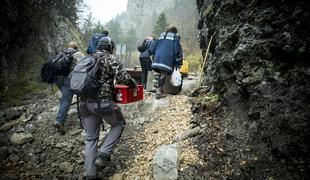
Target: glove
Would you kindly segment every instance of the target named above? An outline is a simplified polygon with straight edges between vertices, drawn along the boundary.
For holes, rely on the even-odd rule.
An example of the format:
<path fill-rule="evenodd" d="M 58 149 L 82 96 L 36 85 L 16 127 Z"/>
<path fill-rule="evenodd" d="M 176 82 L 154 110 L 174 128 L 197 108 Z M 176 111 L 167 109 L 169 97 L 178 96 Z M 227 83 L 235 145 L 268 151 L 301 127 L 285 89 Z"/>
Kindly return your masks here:
<path fill-rule="evenodd" d="M 138 87 L 137 86 L 137 84 L 135 80 L 134 80 L 130 83 L 129 87 L 134 88 Z"/>

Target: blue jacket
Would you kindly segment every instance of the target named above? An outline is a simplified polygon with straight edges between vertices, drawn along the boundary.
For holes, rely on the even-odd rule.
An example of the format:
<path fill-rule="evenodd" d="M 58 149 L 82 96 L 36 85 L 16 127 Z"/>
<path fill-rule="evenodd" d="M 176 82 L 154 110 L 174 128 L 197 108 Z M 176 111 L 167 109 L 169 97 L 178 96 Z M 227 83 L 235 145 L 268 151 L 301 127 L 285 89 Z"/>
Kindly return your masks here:
<path fill-rule="evenodd" d="M 151 53 L 155 54 L 154 58 L 154 62 L 152 64 L 152 69 L 157 72 L 160 72 L 160 70 L 166 71 L 169 74 L 173 72 L 174 67 L 176 67 L 182 65 L 182 61 L 183 57 L 182 48 L 180 42 L 180 36 L 176 34 L 169 32 L 170 33 L 162 32 L 159 37 L 151 51 Z"/>
<path fill-rule="evenodd" d="M 152 40 L 148 40 L 148 42 L 147 47 L 145 51 L 141 53 L 140 54 L 139 58 L 149 58 L 151 55 L 151 50 L 153 46 L 154 48 L 155 43 L 156 42 Z"/>

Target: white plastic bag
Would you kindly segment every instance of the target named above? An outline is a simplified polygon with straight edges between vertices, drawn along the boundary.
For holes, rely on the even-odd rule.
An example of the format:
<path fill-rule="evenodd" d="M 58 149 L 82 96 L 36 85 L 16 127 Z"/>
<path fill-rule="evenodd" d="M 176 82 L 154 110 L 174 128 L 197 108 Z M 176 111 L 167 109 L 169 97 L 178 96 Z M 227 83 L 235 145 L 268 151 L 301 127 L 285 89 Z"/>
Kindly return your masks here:
<path fill-rule="evenodd" d="M 179 68 L 175 68 L 171 76 L 171 77 L 170 81 L 171 85 L 176 86 L 176 87 L 181 85 L 182 81 L 181 72 L 180 74 Z"/>

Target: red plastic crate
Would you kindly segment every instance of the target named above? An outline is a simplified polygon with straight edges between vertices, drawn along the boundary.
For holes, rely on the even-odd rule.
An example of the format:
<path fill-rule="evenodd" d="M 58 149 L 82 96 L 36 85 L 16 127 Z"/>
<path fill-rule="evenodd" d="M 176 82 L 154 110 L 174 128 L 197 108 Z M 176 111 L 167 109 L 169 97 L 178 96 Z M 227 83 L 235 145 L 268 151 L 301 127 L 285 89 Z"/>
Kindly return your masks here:
<path fill-rule="evenodd" d="M 117 103 L 122 104 L 126 104 L 138 101 L 143 100 L 144 96 L 143 91 L 143 86 L 138 84 L 136 88 L 129 88 L 129 86 L 123 85 L 115 85 L 114 88 L 114 101 Z"/>

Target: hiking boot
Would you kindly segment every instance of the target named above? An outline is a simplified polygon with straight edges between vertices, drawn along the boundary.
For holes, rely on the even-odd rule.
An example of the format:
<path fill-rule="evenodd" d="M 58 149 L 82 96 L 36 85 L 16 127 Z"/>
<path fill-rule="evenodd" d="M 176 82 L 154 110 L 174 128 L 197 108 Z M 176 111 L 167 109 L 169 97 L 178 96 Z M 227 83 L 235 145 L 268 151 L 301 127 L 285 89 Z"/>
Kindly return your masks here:
<path fill-rule="evenodd" d="M 95 163 L 98 168 L 102 168 L 101 169 L 106 167 L 110 164 L 111 160 L 110 156 L 102 155 L 98 155 L 100 156 L 96 159 Z"/>
<path fill-rule="evenodd" d="M 65 133 L 64 128 L 63 130 L 63 125 L 62 125 L 57 122 L 53 125 L 55 127 L 56 131 L 57 132 L 58 132 L 62 135 L 66 134 Z"/>
<path fill-rule="evenodd" d="M 156 93 L 155 98 L 158 99 L 166 97 L 166 95 L 162 93 Z"/>

